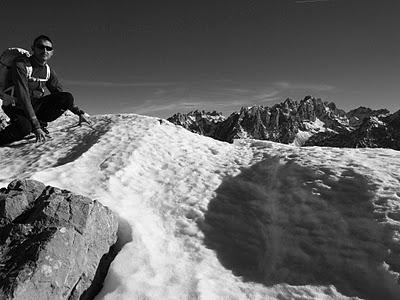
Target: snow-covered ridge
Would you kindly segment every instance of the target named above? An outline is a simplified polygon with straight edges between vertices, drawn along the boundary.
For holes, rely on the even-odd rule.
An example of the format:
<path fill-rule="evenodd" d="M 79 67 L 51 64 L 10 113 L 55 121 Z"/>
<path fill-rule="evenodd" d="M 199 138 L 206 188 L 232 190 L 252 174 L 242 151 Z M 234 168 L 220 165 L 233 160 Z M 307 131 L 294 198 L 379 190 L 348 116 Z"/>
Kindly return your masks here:
<path fill-rule="evenodd" d="M 397 150 L 383 149 L 300 148 L 267 141 L 239 140 L 230 144 L 195 134 L 161 119 L 128 114 L 95 116 L 93 126 L 75 127 L 77 120 L 72 117 L 63 117 L 50 125 L 51 139 L 38 146 L 31 140 L 25 140 L 0 149 L 0 187 L 6 185 L 14 178 L 28 177 L 96 199 L 108 206 L 120 216 L 120 237 L 127 243 L 112 264 L 104 288 L 97 299 L 344 299 L 351 297 L 374 299 L 397 299 L 399 294 L 400 248 L 400 161 Z"/>

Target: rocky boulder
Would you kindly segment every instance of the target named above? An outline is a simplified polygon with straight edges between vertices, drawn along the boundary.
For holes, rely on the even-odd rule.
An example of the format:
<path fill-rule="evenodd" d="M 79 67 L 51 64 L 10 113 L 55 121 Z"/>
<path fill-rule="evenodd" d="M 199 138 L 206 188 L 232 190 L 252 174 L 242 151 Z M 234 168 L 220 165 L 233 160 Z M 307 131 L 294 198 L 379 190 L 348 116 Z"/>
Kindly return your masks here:
<path fill-rule="evenodd" d="M 0 189 L 0 299 L 91 299 L 100 289 L 107 269 L 110 263 L 110 249 L 116 243 L 118 226 L 117 217 L 106 207 L 97 202 L 85 197 L 31 180 L 15 180 L 6 188 Z"/>

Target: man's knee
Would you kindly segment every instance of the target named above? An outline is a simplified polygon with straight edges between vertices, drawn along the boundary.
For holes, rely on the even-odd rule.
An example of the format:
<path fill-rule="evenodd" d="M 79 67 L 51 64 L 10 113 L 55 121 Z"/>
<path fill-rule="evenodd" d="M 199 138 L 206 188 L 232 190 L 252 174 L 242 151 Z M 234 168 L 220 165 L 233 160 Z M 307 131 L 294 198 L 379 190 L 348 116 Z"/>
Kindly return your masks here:
<path fill-rule="evenodd" d="M 66 110 L 72 107 L 74 103 L 74 99 L 71 93 L 67 92 L 57 92 L 44 97 L 39 100 L 41 103 L 40 107 L 40 111 L 43 107 L 46 111 L 47 107 L 51 107 Z"/>
<path fill-rule="evenodd" d="M 18 117 L 11 121 L 13 122 L 3 130 L 0 133 L 0 145 L 4 145 L 21 139 L 32 131 L 32 127 L 31 122 L 26 118 L 22 117 Z"/>
<path fill-rule="evenodd" d="M 64 109 L 69 109 L 73 107 L 74 105 L 74 99 L 72 94 L 68 92 L 59 92 L 60 101 Z"/>
<path fill-rule="evenodd" d="M 20 119 L 19 117 L 13 125 L 15 126 L 14 134 L 18 135 L 18 138 L 21 138 L 32 132 L 32 128 L 33 129 L 30 121 L 26 118 L 21 117 Z"/>

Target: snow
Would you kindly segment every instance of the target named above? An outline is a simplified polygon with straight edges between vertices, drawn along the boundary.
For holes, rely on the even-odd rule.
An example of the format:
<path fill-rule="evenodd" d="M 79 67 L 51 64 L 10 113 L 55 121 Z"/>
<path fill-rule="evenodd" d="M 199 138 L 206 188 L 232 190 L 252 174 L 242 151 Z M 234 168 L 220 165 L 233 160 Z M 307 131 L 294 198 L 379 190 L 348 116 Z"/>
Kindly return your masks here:
<path fill-rule="evenodd" d="M 325 123 L 319 119 L 317 117 L 316 120 L 313 122 L 309 121 L 311 122 L 304 121 L 305 125 L 305 127 L 309 130 L 315 130 L 317 131 L 322 130 L 320 131 L 325 130 Z"/>
<path fill-rule="evenodd" d="M 50 125 L 51 139 L 37 146 L 32 140 L 25 140 L 0 149 L 0 188 L 16 178 L 31 178 L 96 199 L 111 208 L 120 218 L 119 236 L 122 249 L 111 265 L 104 287 L 96 299 L 346 299 L 398 299 L 400 294 L 398 283 L 400 267 L 400 152 L 388 149 L 350 149 L 290 146 L 266 141 L 238 140 L 230 144 L 195 134 L 161 119 L 128 114 L 95 116 L 93 126 L 75 127 L 77 120 L 72 117 L 63 117 Z"/>
<path fill-rule="evenodd" d="M 304 121 L 304 126 L 306 130 L 307 131 L 298 130 L 298 132 L 294 140 L 291 144 L 291 145 L 300 147 L 300 146 L 304 145 L 307 140 L 313 135 L 319 132 L 325 132 L 327 129 L 324 122 L 317 118 L 314 122 L 308 121 Z"/>
<path fill-rule="evenodd" d="M 304 131 L 298 130 L 298 131 L 293 142 L 292 141 L 291 145 L 300 147 L 301 146 L 305 144 L 305 143 L 314 133 L 310 131 Z"/>
<path fill-rule="evenodd" d="M 375 124 L 374 123 L 374 127 L 379 127 L 379 125 L 384 126 L 385 126 L 385 123 L 378 118 L 379 117 L 374 116 L 370 118 L 372 119 L 370 120 L 373 120 Z"/>

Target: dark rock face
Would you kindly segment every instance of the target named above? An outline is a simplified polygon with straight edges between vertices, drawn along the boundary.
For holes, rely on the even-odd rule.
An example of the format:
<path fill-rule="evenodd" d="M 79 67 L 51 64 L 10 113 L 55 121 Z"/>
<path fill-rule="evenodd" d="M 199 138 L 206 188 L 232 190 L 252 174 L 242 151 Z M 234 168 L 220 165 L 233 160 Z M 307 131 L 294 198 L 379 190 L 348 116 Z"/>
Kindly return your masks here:
<path fill-rule="evenodd" d="M 358 108 L 350 111 L 346 114 L 349 120 L 349 125 L 353 127 L 358 127 L 363 123 L 364 119 L 372 117 L 380 117 L 385 116 L 390 114 L 390 113 L 387 109 L 373 110 L 369 108 L 364 107 L 360 107 Z"/>
<path fill-rule="evenodd" d="M 216 124 L 226 119 L 221 113 L 217 113 L 216 111 L 211 112 L 197 111 L 198 110 L 186 114 L 178 113 L 169 118 L 168 117 L 168 121 L 181 126 L 192 132 L 207 136 L 213 136 L 216 128 Z"/>
<path fill-rule="evenodd" d="M 255 106 L 247 108 L 243 107 L 239 112 L 234 112 L 227 119 L 215 118 L 210 122 L 211 114 L 194 112 L 186 115 L 176 114 L 168 120 L 193 132 L 212 137 L 222 141 L 231 142 L 235 139 L 246 138 L 265 140 L 289 144 L 294 143 L 300 146 L 363 147 L 379 147 L 399 149 L 399 113 L 391 115 L 387 109 L 374 110 L 362 107 L 346 112 L 337 108 L 334 103 L 325 102 L 307 95 L 301 102 L 290 99 L 271 107 Z"/>
<path fill-rule="evenodd" d="M 284 143 L 292 143 L 300 129 L 301 131 L 307 130 L 305 122 L 315 122 L 317 118 L 327 124 L 334 128 L 342 128 L 341 119 L 345 115 L 344 111 L 339 110 L 331 103 L 324 102 L 320 99 L 316 99 L 308 96 L 299 102 L 289 99 L 272 107 L 255 106 L 250 108 L 242 108 L 240 113 L 234 113 L 225 121 L 219 124 L 214 136 L 214 138 L 224 141 L 232 142 L 235 138 L 249 138 L 274 141 Z"/>
<path fill-rule="evenodd" d="M 227 118 L 213 119 L 213 123 L 208 121 L 210 114 L 199 114 L 195 112 L 187 115 L 177 114 L 170 118 L 168 120 L 193 132 L 209 136 L 222 141 L 233 142 L 234 139 L 241 138 L 248 138 L 268 140 L 285 143 L 292 143 L 299 131 L 307 130 L 306 122 L 315 122 L 317 118 L 333 128 L 342 128 L 342 119 L 345 119 L 345 112 L 336 108 L 333 103 L 323 102 L 322 100 L 308 96 L 299 102 L 291 99 L 288 99 L 283 102 L 272 107 L 256 106 L 247 108 L 243 107 L 239 112 L 234 112 Z M 203 129 L 207 126 L 207 130 Z"/>
<path fill-rule="evenodd" d="M 100 273 L 101 263 L 107 255 L 112 245 L 116 242 L 118 225 L 117 218 L 107 207 L 102 206 L 99 202 L 52 187 L 46 186 L 39 182 L 31 180 L 15 180 L 5 189 L 0 189 L 0 299 L 91 299 L 98 291 L 100 287 L 92 284 L 100 279 L 95 277 Z"/>
<path fill-rule="evenodd" d="M 367 147 L 370 148 L 390 148 L 396 150 L 400 150 L 400 111 L 390 115 L 382 114 L 381 115 L 364 118 L 360 126 L 352 131 L 324 134 L 318 134 L 310 138 L 305 144 L 307 146 L 325 146 L 338 147 L 361 148 Z"/>

